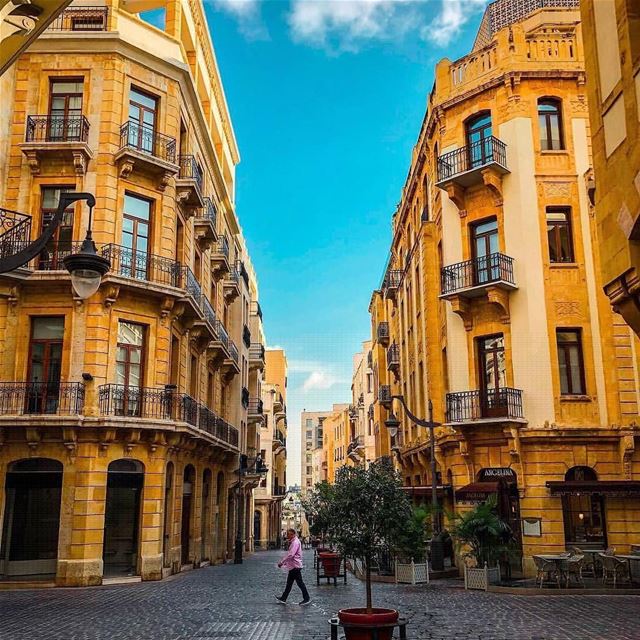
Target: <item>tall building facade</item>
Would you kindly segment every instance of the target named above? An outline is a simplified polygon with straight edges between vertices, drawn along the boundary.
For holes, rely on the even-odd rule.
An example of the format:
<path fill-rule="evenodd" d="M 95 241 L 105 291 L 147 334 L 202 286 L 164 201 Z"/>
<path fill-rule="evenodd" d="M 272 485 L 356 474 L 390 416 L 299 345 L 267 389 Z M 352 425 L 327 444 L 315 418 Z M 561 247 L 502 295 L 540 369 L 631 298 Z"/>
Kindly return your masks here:
<path fill-rule="evenodd" d="M 252 502 L 249 474 L 241 473 L 242 460 L 257 442 L 250 413 L 251 393 L 260 394 L 254 345 L 262 346 L 261 330 L 249 334 L 258 292 L 235 212 L 235 169 L 239 156 L 202 2 L 181 0 L 156 3 L 166 11 L 164 29 L 149 25 L 135 13 L 157 7 L 153 2 L 108 2 L 68 8 L 0 79 L 3 101 L 13 107 L 0 122 L 0 201 L 19 221 L 17 243 L 39 237 L 64 191 L 87 191 L 96 195 L 92 236 L 111 266 L 97 293 L 85 302 L 74 296 L 62 261 L 84 239 L 89 213 L 85 206 L 72 206 L 42 253 L 28 266 L 0 276 L 0 453 L 1 575 L 6 578 L 49 574 L 60 586 L 99 585 L 105 576 L 137 575 L 152 581 L 185 568 L 227 559 L 238 536 L 247 541 Z"/>
<path fill-rule="evenodd" d="M 287 383 L 287 362 L 284 350 L 278 349 L 266 349 L 266 365 L 262 390 L 262 404 L 264 420 L 260 432 L 260 458 L 268 469 L 255 492 L 254 520 L 253 524 L 256 546 L 262 549 L 279 547 L 281 538 L 282 504 L 286 494 L 287 434 L 287 414 L 286 405 Z"/>
<path fill-rule="evenodd" d="M 437 422 L 435 454 L 439 500 L 447 510 L 460 511 L 495 494 L 501 516 L 512 526 L 520 554 L 512 569 L 533 573 L 533 554 L 564 549 L 566 545 L 627 548 L 640 532 L 640 451 L 638 447 L 638 341 L 619 316 L 614 315 L 602 290 L 597 233 L 588 195 L 591 177 L 590 137 L 578 1 L 558 0 L 511 2 L 499 0 L 488 7 L 472 52 L 458 61 L 443 60 L 436 66 L 435 81 L 400 202 L 393 218 L 390 256 L 383 282 L 371 298 L 372 354 L 377 396 L 373 411 L 377 455 L 393 455 L 405 485 L 418 491 L 431 486 L 429 433 L 411 423 L 397 404 L 394 408 L 403 425 L 392 440 L 384 426 L 393 395 L 402 394 L 414 414 L 426 419 L 431 401 Z"/>
<path fill-rule="evenodd" d="M 319 458 L 314 460 L 315 452 L 322 451 L 323 441 L 323 424 L 325 419 L 329 416 L 331 412 L 314 412 L 302 411 L 300 416 L 301 442 L 301 491 L 303 496 L 319 482 L 322 481 L 320 470 L 322 466 L 318 466 Z"/>
<path fill-rule="evenodd" d="M 353 360 L 351 418 L 350 439 L 347 449 L 347 456 L 356 464 L 365 466 L 375 458 L 374 411 L 374 386 L 372 346 L 371 340 L 362 343 L 362 351 L 354 355 Z"/>
<path fill-rule="evenodd" d="M 587 84 L 591 126 L 594 179 L 592 196 L 598 225 L 599 247 L 604 289 L 613 307 L 625 320 L 636 334 L 640 335 L 640 150 L 637 143 L 640 133 L 640 4 L 634 0 L 586 0 L 581 3 Z"/>

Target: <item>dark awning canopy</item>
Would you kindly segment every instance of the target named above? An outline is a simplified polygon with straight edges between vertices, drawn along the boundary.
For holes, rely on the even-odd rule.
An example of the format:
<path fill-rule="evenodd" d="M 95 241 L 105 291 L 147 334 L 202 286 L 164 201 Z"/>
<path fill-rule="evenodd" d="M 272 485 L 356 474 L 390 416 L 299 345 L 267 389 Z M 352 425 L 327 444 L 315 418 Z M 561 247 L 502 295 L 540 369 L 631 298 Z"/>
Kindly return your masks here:
<path fill-rule="evenodd" d="M 456 491 L 456 499 L 462 501 L 482 502 L 488 499 L 490 495 L 496 494 L 499 490 L 501 484 L 497 482 L 477 482 L 471 483 L 462 487 Z"/>
<path fill-rule="evenodd" d="M 411 496 L 431 496 L 431 492 L 432 490 L 431 486 L 403 486 L 402 489 Z M 436 490 L 437 496 L 441 497 L 450 493 L 451 493 L 452 489 L 451 485 L 437 485 Z"/>
<path fill-rule="evenodd" d="M 550 489 L 551 495 L 559 496 L 564 495 L 574 495 L 597 494 L 614 497 L 640 496 L 640 481 L 616 480 L 611 481 L 547 481 L 546 486 Z"/>

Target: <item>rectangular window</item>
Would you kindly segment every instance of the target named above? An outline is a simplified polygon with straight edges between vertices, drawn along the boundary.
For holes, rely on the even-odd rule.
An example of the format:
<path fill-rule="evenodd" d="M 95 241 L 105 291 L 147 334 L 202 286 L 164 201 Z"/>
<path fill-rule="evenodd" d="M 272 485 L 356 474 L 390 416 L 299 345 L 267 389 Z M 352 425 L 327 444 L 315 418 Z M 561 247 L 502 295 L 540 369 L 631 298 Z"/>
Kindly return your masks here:
<path fill-rule="evenodd" d="M 573 249 L 572 231 L 571 224 L 571 212 L 570 208 L 556 208 L 548 207 L 546 211 L 547 232 L 548 240 L 550 263 L 571 263 L 575 261 Z"/>
<path fill-rule="evenodd" d="M 138 388 L 142 386 L 143 376 L 143 369 L 145 334 L 145 326 L 120 320 L 118 328 L 118 338 L 116 360 L 116 383 L 128 387 L 133 387 Z"/>
<path fill-rule="evenodd" d="M 83 129 L 82 124 L 83 78 L 62 79 L 51 79 L 50 88 L 49 111 L 49 122 L 47 134 L 47 140 L 56 141 L 76 141 L 81 139 Z"/>
<path fill-rule="evenodd" d="M 582 395 L 586 394 L 581 334 L 581 329 L 556 329 L 560 380 L 561 395 Z"/>
<path fill-rule="evenodd" d="M 121 258 L 121 275 L 143 280 L 147 279 L 150 224 L 151 218 L 151 201 L 126 193 L 124 201 L 122 236 L 122 242 L 123 248 Z"/>
<path fill-rule="evenodd" d="M 62 259 L 72 252 L 74 206 L 70 205 L 65 211 L 60 225 L 46 245 L 45 250 L 38 256 L 38 270 L 64 270 Z M 58 206 L 61 193 L 75 190 L 75 186 L 47 186 L 42 188 L 41 195 L 41 223 L 42 231 L 50 223 Z"/>
<path fill-rule="evenodd" d="M 25 412 L 30 413 L 56 413 L 58 406 L 59 384 L 60 384 L 64 326 L 64 317 L 33 317 L 31 323 L 31 332 L 28 380 L 31 384 L 25 399 Z"/>
<path fill-rule="evenodd" d="M 563 133 L 562 126 L 561 101 L 550 98 L 546 98 L 538 101 L 538 112 L 541 150 L 546 151 L 564 149 Z"/>

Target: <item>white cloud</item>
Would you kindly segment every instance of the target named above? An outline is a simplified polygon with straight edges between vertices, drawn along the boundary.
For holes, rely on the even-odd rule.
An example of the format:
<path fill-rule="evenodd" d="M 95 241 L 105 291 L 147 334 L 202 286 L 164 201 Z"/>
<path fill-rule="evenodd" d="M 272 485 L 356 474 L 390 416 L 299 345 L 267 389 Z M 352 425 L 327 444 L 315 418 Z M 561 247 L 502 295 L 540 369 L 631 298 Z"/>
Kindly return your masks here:
<path fill-rule="evenodd" d="M 441 0 L 441 8 L 439 13 L 428 26 L 423 27 L 421 31 L 423 37 L 440 46 L 445 46 L 459 33 L 462 28 L 474 14 L 486 6 L 488 0 Z"/>
<path fill-rule="evenodd" d="M 339 379 L 333 375 L 325 371 L 313 371 L 305 381 L 302 388 L 306 392 L 313 390 L 326 390 L 335 385 L 341 383 Z"/>
<path fill-rule="evenodd" d="M 260 0 L 212 0 L 215 8 L 219 10 L 230 14 L 237 21 L 240 32 L 249 40 L 269 40 L 269 34 L 265 25 L 261 19 L 260 10 Z"/>
<path fill-rule="evenodd" d="M 302 392 L 309 392 L 319 390 L 326 390 L 336 385 L 350 383 L 350 378 L 345 375 L 341 375 L 337 372 L 334 364 L 311 360 L 299 360 L 293 359 L 288 362 L 288 371 L 292 374 L 304 374 L 304 381 L 302 385 Z"/>
<path fill-rule="evenodd" d="M 244 18 L 254 14 L 258 11 L 259 0 L 214 0 L 214 5 L 218 8 L 228 12 L 240 18 Z"/>

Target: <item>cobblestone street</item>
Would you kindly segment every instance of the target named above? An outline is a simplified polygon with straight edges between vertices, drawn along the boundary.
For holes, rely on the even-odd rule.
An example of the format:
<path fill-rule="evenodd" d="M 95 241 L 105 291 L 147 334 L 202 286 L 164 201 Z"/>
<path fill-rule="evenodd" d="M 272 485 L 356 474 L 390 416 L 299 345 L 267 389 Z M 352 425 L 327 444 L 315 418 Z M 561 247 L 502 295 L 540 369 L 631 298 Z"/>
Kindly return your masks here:
<path fill-rule="evenodd" d="M 286 607 L 275 602 L 273 595 L 282 589 L 285 575 L 275 567 L 279 552 L 261 552 L 253 555 L 241 566 L 227 565 L 192 571 L 164 581 L 86 589 L 54 589 L 0 592 L 0 639 L 5 640 L 261 640 L 326 640 L 329 635 L 327 620 L 341 607 L 362 605 L 364 597 L 364 586 L 351 576 L 348 585 L 316 587 L 310 552 L 306 552 L 305 576 L 313 601 L 310 607 L 298 607 L 299 592 L 295 586 Z M 379 606 L 397 607 L 410 619 L 409 638 L 415 640 L 640 640 L 640 596 L 518 596 L 487 594 L 439 585 L 416 587 L 375 584 L 374 603 Z"/>

